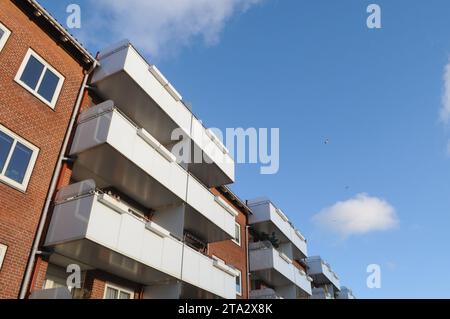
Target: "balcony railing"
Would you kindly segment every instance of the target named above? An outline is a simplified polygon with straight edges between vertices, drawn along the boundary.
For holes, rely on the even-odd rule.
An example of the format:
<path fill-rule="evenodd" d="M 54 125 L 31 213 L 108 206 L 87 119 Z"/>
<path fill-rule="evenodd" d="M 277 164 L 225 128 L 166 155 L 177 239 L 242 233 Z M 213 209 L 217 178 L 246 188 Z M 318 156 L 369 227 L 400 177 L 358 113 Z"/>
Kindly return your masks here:
<path fill-rule="evenodd" d="M 248 203 L 249 207 L 251 208 L 253 213 L 250 217 L 249 221 L 254 229 L 269 233 L 275 232 L 277 238 L 283 242 L 291 242 L 294 248 L 294 255 L 295 259 L 302 259 L 307 256 L 307 242 L 305 238 L 298 229 L 295 228 L 281 209 L 277 208 L 267 199 L 257 199 Z"/>
<path fill-rule="evenodd" d="M 340 290 L 340 282 L 339 278 L 336 274 L 331 268 L 331 266 L 318 256 L 309 257 L 304 260 L 308 266 L 308 274 L 313 277 L 316 282 L 320 284 L 332 284 L 336 290 Z"/>
<path fill-rule="evenodd" d="M 234 237 L 234 222 L 235 218 L 225 206 L 217 201 L 216 197 L 201 183 L 178 163 L 173 155 L 149 133 L 144 129 L 139 127 L 114 107 L 113 101 L 108 101 L 89 109 L 81 115 L 70 154 L 77 157 L 74 168 L 74 179 L 81 180 L 93 178 L 100 187 L 113 186 L 147 207 L 155 209 L 175 205 L 179 205 L 184 202 L 188 204 L 198 227 L 198 233 L 208 241 L 215 241 L 228 239 Z"/>
<path fill-rule="evenodd" d="M 275 290 L 274 290 L 270 288 L 262 288 L 264 289 L 251 290 L 250 293 L 250 299 L 284 299 L 283 297 L 278 295 Z"/>
<path fill-rule="evenodd" d="M 283 253 L 278 251 L 268 242 L 258 242 L 249 244 L 250 271 L 254 272 L 264 280 L 268 284 L 275 287 L 288 285 L 292 284 L 301 290 L 301 294 L 305 296 L 311 295 L 311 283 L 312 279 L 305 273 L 301 271 L 293 265 L 292 261 Z"/>
<path fill-rule="evenodd" d="M 230 267 L 225 264 L 217 265 L 217 261 L 194 250 L 172 236 L 168 230 L 153 222 L 136 217 L 132 212 L 132 208 L 125 203 L 106 194 L 99 193 L 96 189 L 93 180 L 71 185 L 61 191 L 58 195 L 45 244 L 46 247 L 51 247 L 55 253 L 119 276 L 129 280 L 150 286 L 154 284 L 176 279 L 224 298 L 235 298 L 235 280 L 236 272 Z"/>
<path fill-rule="evenodd" d="M 193 146 L 208 158 L 212 163 L 204 161 L 187 167 L 206 185 L 210 187 L 228 184 L 234 181 L 234 162 L 228 151 L 213 132 L 206 129 L 203 125 L 184 104 L 181 96 L 171 84 L 154 65 L 149 64 L 129 42 L 125 41 L 101 52 L 99 56 L 100 65 L 95 71 L 91 82 L 104 97 L 114 100 L 126 115 L 156 138 L 161 144 L 173 143 L 171 134 L 179 128 L 187 138 L 194 142 Z"/>

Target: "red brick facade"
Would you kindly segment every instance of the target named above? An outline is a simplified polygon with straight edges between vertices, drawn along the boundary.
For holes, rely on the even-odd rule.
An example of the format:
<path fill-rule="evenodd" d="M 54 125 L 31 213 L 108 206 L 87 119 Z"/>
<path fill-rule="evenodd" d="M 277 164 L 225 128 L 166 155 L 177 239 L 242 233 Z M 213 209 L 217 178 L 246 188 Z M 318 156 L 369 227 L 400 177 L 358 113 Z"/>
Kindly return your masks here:
<path fill-rule="evenodd" d="M 35 22 L 33 16 L 29 16 L 22 11 L 11 1 L 1 0 L 0 5 L 0 22 L 10 30 L 11 34 L 5 46 L 0 53 L 0 124 L 39 148 L 39 154 L 26 191 L 22 192 L 12 188 L 6 184 L 0 182 L 0 243 L 8 247 L 3 266 L 0 271 L 0 298 L 17 298 L 35 234 L 46 198 L 51 180 L 68 126 L 84 76 L 83 67 Z M 54 110 L 49 107 L 13 80 L 29 48 L 31 48 L 66 78 Z"/>
<path fill-rule="evenodd" d="M 208 244 L 208 255 L 212 256 L 213 255 L 225 261 L 229 265 L 233 266 L 241 272 L 242 284 L 242 291 L 241 296 L 237 296 L 238 299 L 248 299 L 248 291 L 247 248 L 247 215 L 223 195 L 220 191 L 213 189 L 212 192 L 216 195 L 220 195 L 229 204 L 234 207 L 239 214 L 236 218 L 236 222 L 240 224 L 241 234 L 241 246 L 237 245 L 234 241 L 229 240 Z"/>
<path fill-rule="evenodd" d="M 0 182 L 0 244 L 5 244 L 8 248 L 0 273 L 0 299 L 18 297 L 38 225 L 63 143 L 82 83 L 85 72 L 84 68 L 48 34 L 35 21 L 36 17 L 27 14 L 18 8 L 14 1 L 0 0 L 0 21 L 11 31 L 11 35 L 0 53 L 0 124 L 39 148 L 39 154 L 26 191 L 22 192 L 12 188 L 6 184 Z M 29 47 L 66 78 L 55 108 L 52 109 L 18 84 L 14 79 Z M 241 246 L 231 241 L 226 241 L 210 244 L 207 251 L 210 256 L 214 255 L 241 271 L 242 285 L 242 294 L 237 298 L 248 298 L 247 269 L 247 235 L 246 231 L 247 215 L 218 190 L 213 190 L 214 194 L 219 194 L 240 213 L 236 218 L 241 227 Z M 134 291 L 134 298 L 142 298 L 142 286 L 98 270 L 91 270 L 86 273 L 83 283 L 83 298 L 103 299 L 107 283 Z M 49 265 L 46 257 L 38 256 L 34 265 L 34 270 L 28 292 L 43 288 L 47 270 Z M 72 172 L 70 163 L 65 163 L 59 177 L 57 190 L 70 184 Z M 86 91 L 80 111 L 92 105 L 91 97 Z M 52 218 L 50 209 L 47 223 Z"/>

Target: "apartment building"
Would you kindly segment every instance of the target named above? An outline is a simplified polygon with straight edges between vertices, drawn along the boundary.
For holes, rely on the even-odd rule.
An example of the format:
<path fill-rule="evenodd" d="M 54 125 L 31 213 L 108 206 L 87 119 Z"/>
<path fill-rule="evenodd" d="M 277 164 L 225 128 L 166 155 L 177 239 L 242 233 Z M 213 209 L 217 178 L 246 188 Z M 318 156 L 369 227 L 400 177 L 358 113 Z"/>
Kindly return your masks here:
<path fill-rule="evenodd" d="M 248 210 L 224 185 L 234 182 L 234 163 L 227 149 L 211 131 L 205 128 L 184 103 L 182 97 L 158 69 L 146 61 L 127 40 L 98 53 L 99 66 L 93 72 L 67 155 L 71 160 L 61 174 L 51 216 L 42 249 L 46 257 L 37 265 L 31 290 L 33 299 L 51 295 L 78 298 L 235 298 L 244 296 L 246 265 L 244 235 Z M 81 284 L 67 292 L 67 270 L 75 265 L 81 272 Z M 228 245 L 230 252 L 223 251 Z"/>
<path fill-rule="evenodd" d="M 79 100 L 79 93 L 94 60 L 67 32 L 56 23 L 53 18 L 34 1 L 30 0 L 13 1 L 1 0 L 0 5 L 0 298 L 18 298 L 22 282 L 25 275 L 41 214 L 46 204 L 54 173 L 59 163 L 59 156 L 69 129 L 72 116 Z"/>
<path fill-rule="evenodd" d="M 266 198 L 260 198 L 246 202 L 253 213 L 249 217 L 250 232 L 248 250 L 249 248 L 249 260 L 251 276 L 251 285 L 250 298 L 255 299 L 309 299 L 313 293 L 311 284 L 313 280 L 307 273 L 307 266 L 304 261 L 308 256 L 306 239 L 301 233 L 289 220 L 282 210 Z"/>
<path fill-rule="evenodd" d="M 236 195 L 226 186 L 222 186 L 212 190 L 214 194 L 222 197 L 236 214 L 235 231 L 235 235 L 233 239 L 212 243 L 208 245 L 208 254 L 219 258 L 232 265 L 237 272 L 236 281 L 236 293 L 238 299 L 249 299 L 249 291 L 248 250 L 248 240 L 249 236 L 248 231 L 248 219 L 252 213 L 249 207 Z"/>
<path fill-rule="evenodd" d="M 329 263 L 325 261 L 319 256 L 307 257 L 306 262 L 308 269 L 308 275 L 313 278 L 312 299 L 337 299 L 339 295 L 341 289 L 340 284 L 340 280 L 336 273 L 334 272 Z"/>
<path fill-rule="evenodd" d="M 0 0 L 0 298 L 165 299 L 187 298 L 266 299 L 280 298 L 295 299 L 330 297 L 342 299 L 354 298 L 350 289 L 339 287 L 339 279 L 319 257 L 308 257 L 306 239 L 282 211 L 266 198 L 244 202 L 226 186 L 235 181 L 235 166 L 229 152 L 212 131 L 208 130 L 184 102 L 182 96 L 157 68 L 146 60 L 127 40 L 103 50 L 94 58 L 34 0 Z"/>

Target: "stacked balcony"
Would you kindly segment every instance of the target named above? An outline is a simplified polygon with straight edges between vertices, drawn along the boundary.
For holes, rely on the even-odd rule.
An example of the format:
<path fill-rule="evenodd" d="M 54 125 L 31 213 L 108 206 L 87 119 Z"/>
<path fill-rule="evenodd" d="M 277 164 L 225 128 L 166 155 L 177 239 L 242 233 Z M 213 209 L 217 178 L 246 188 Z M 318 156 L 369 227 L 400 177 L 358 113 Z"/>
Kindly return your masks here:
<path fill-rule="evenodd" d="M 346 287 L 341 287 L 341 289 L 338 294 L 337 299 L 356 299 L 356 298 L 353 294 L 352 290 Z"/>
<path fill-rule="evenodd" d="M 253 242 L 249 244 L 249 250 L 250 270 L 252 274 L 252 280 L 253 286 L 251 296 L 258 296 L 264 295 L 266 289 L 270 289 L 275 292 L 274 296 L 278 296 L 287 299 L 309 298 L 312 294 L 311 286 L 312 278 L 307 275 L 306 268 L 301 268 L 301 262 L 307 255 L 307 247 L 306 240 L 303 236 L 289 221 L 286 215 L 271 202 L 265 199 L 260 199 L 247 202 L 252 211 L 249 221 L 253 233 L 252 238 Z M 268 237 L 273 238 L 274 242 L 267 240 Z"/>
<path fill-rule="evenodd" d="M 162 144 L 165 145 L 173 143 L 173 131 L 182 135 L 190 141 L 192 146 L 191 160 L 187 167 L 205 186 L 212 187 L 228 184 L 234 181 L 234 163 L 228 151 L 213 132 L 205 128 L 184 103 L 181 96 L 155 66 L 148 63 L 127 40 L 101 52 L 99 56 L 100 66 L 93 75 L 92 82 L 101 96 L 114 101 L 125 115 L 146 130 Z M 198 153 L 207 160 L 199 162 L 192 160 Z"/>
<path fill-rule="evenodd" d="M 124 202 L 99 191 L 93 180 L 73 184 L 61 190 L 58 194 L 52 219 L 44 246 L 51 247 L 54 253 L 50 260 L 60 266 L 65 266 L 73 261 L 81 263 L 86 269 L 93 268 L 102 270 L 140 284 L 151 287 L 162 282 L 166 283 L 179 281 L 187 286 L 192 286 L 208 294 L 225 298 L 233 298 L 235 294 L 235 271 L 230 267 L 196 251 L 175 237 L 167 230 L 154 222 L 144 220 L 135 214 L 135 209 Z"/>
<path fill-rule="evenodd" d="M 312 257 L 309 257 L 305 260 L 308 267 L 308 273 L 313 279 L 313 284 L 316 292 L 315 297 L 317 299 L 332 299 L 336 298 L 340 290 L 340 282 L 339 278 L 328 263 L 323 260 L 320 256 L 316 256 Z"/>
<path fill-rule="evenodd" d="M 220 260 L 208 257 L 199 249 L 186 241 L 188 235 L 203 244 L 234 238 L 236 213 L 229 205 L 211 192 L 208 188 L 234 182 L 234 163 L 226 149 L 213 133 L 205 129 L 184 104 L 179 94 L 154 66 L 149 65 L 129 43 L 124 42 L 99 54 L 100 66 L 94 73 L 91 84 L 103 102 L 89 108 L 80 115 L 69 154 L 74 160 L 72 175 L 73 184 L 61 190 L 58 196 L 45 245 L 54 252 L 50 260 L 60 266 L 75 262 L 83 265 L 83 269 L 99 269 L 146 286 L 144 296 L 155 298 L 165 296 L 189 298 L 235 298 L 235 270 Z M 200 154 L 201 158 L 193 163 L 171 149 L 180 142 L 188 146 L 189 155 Z"/>

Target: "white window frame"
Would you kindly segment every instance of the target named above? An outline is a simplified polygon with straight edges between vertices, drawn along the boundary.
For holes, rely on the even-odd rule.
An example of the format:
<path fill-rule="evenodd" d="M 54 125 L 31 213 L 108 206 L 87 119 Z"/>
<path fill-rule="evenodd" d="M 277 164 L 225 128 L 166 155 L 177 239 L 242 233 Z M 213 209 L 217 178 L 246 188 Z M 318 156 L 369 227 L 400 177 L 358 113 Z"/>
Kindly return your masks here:
<path fill-rule="evenodd" d="M 0 271 L 3 265 L 4 259 L 5 259 L 8 248 L 8 246 L 3 244 L 0 244 Z"/>
<path fill-rule="evenodd" d="M 11 34 L 11 32 L 5 25 L 0 22 L 0 28 L 4 33 L 3 37 L 0 40 L 0 52 L 1 52 L 5 45 Z"/>
<path fill-rule="evenodd" d="M 243 281 L 242 283 L 242 272 L 240 270 L 236 269 L 234 270 L 238 273 L 238 277 L 237 275 L 236 278 L 239 277 L 240 285 L 240 291 L 236 291 L 236 295 L 241 296 L 242 296 L 242 287 L 243 289 L 242 285 Z"/>
<path fill-rule="evenodd" d="M 11 149 L 8 155 L 6 160 L 2 171 L 0 171 L 0 181 L 20 191 L 25 192 L 27 189 L 39 152 L 39 148 L 30 143 L 2 125 L 0 123 L 0 131 L 14 139 Z M 9 164 L 17 142 L 19 142 L 31 150 L 33 153 L 28 164 L 24 177 L 23 182 L 19 183 L 15 181 L 4 175 Z"/>
<path fill-rule="evenodd" d="M 241 225 L 239 223 L 235 222 L 235 227 L 237 227 L 239 228 L 239 235 L 237 239 L 235 238 L 232 239 L 232 240 L 236 245 L 241 246 L 242 237 L 241 234 L 242 228 L 241 230 Z M 236 232 L 236 228 L 235 229 Z"/>
<path fill-rule="evenodd" d="M 120 296 L 120 292 L 122 292 L 130 294 L 130 299 L 134 299 L 134 291 L 117 285 L 109 283 L 108 282 L 105 286 L 104 292 L 103 299 L 107 299 L 106 298 L 107 289 L 110 288 L 118 291 L 118 296 Z"/>
<path fill-rule="evenodd" d="M 37 54 L 33 49 L 29 48 L 21 65 L 15 77 L 15 81 L 41 101 L 52 109 L 55 109 L 58 99 L 65 81 L 65 77 L 59 72 L 54 68 L 46 61 Z M 35 58 L 44 65 L 44 69 L 38 81 L 36 88 L 34 89 L 30 87 L 20 79 L 28 63 L 31 56 Z M 47 70 L 49 70 L 57 76 L 60 80 L 55 90 L 51 103 L 37 93 L 39 89 L 44 76 Z"/>

